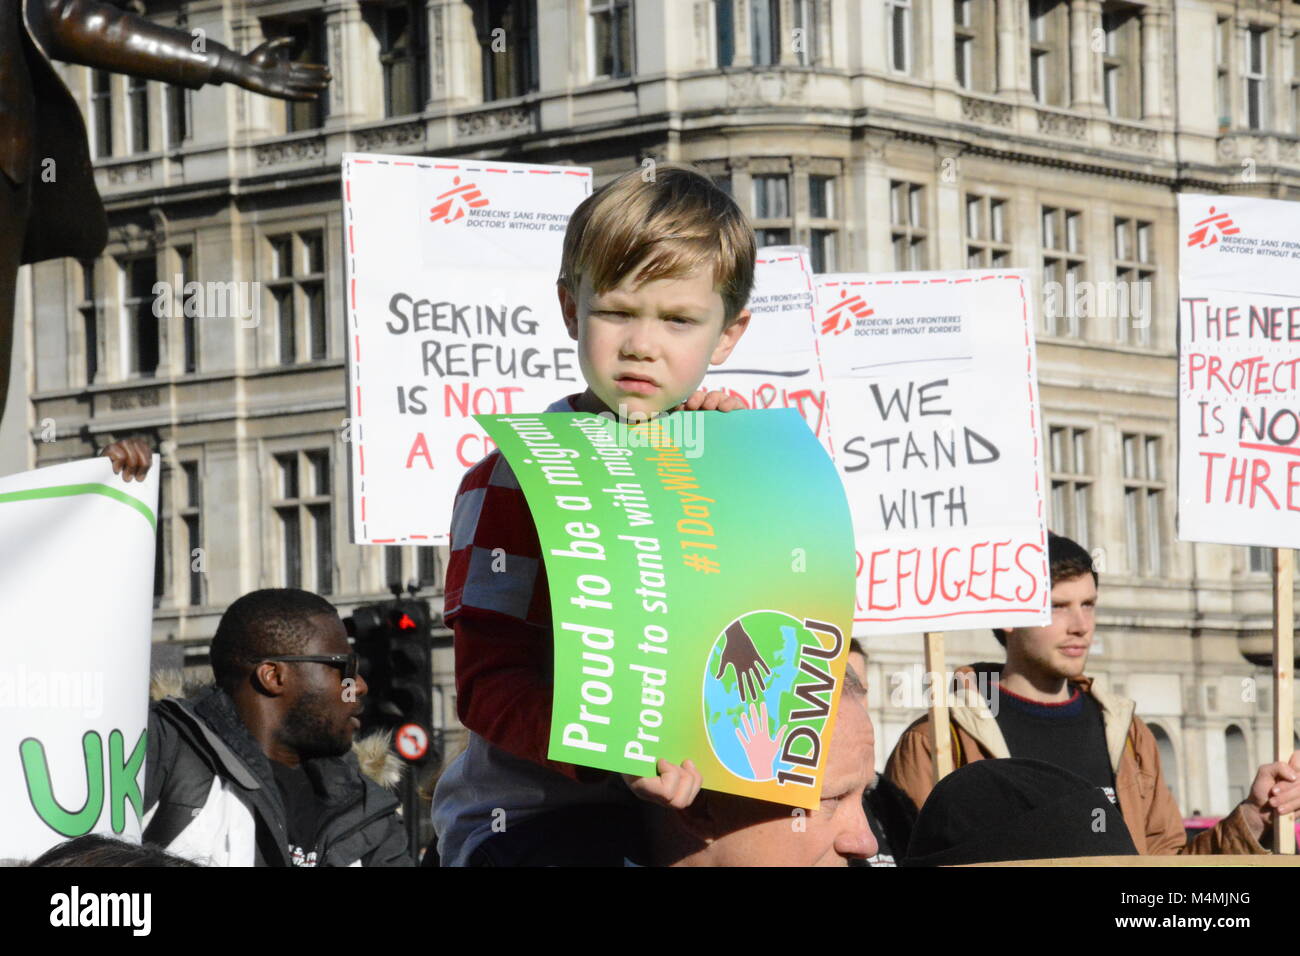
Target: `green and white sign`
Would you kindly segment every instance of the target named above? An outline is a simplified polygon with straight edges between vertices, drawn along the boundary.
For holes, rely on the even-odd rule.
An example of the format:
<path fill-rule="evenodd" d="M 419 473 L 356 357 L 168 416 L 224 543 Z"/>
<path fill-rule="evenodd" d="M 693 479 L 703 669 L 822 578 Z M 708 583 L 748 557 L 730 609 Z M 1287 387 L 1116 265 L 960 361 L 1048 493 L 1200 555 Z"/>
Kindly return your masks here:
<path fill-rule="evenodd" d="M 139 841 L 143 799 L 157 502 L 159 465 L 156 455 L 145 482 L 128 482 L 115 475 L 107 457 L 74 462 L 0 478 L 0 642 L 0 819 L 0 857 L 30 859 L 63 840 L 95 831 Z"/>
<path fill-rule="evenodd" d="M 536 522 L 553 606 L 555 692 L 549 757 L 557 760 L 647 777 L 660 757 L 679 764 L 690 757 L 700 769 L 705 787 L 803 807 L 816 805 L 850 637 L 854 605 L 854 542 L 847 501 L 835 467 L 808 425 L 793 409 L 731 412 L 679 412 L 633 427 L 609 417 L 577 413 L 475 416 L 512 465 Z"/>

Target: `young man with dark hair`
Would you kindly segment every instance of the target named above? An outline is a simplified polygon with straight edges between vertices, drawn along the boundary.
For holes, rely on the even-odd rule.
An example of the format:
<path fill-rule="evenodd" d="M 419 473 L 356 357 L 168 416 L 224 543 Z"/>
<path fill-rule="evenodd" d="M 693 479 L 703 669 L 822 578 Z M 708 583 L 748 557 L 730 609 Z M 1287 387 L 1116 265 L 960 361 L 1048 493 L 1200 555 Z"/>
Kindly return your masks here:
<path fill-rule="evenodd" d="M 204 864 L 235 866 L 412 866 L 395 796 L 362 774 L 351 746 L 367 688 L 336 609 L 320 596 L 296 589 L 266 589 L 243 596 L 226 609 L 209 652 L 216 682 L 189 699 L 166 699 L 150 706 L 143 841 Z"/>
<path fill-rule="evenodd" d="M 1139 854 L 1214 853 L 1268 853 L 1259 842 L 1276 815 L 1300 808 L 1300 752 L 1290 762 L 1262 765 L 1245 800 L 1225 819 L 1187 845 L 1179 809 L 1165 782 L 1154 735 L 1135 714 L 1135 702 L 1102 691 L 1083 672 L 1094 635 L 1098 579 L 1089 554 L 1072 540 L 1049 533 L 1052 621 L 1048 626 L 994 630 L 1007 652 L 1006 665 L 980 664 L 958 669 L 950 712 L 954 768 L 985 758 L 1030 758 L 1057 765 L 1100 787 L 1116 802 Z M 920 807 L 934 786 L 928 715 L 907 728 L 890 757 L 885 772 Z"/>

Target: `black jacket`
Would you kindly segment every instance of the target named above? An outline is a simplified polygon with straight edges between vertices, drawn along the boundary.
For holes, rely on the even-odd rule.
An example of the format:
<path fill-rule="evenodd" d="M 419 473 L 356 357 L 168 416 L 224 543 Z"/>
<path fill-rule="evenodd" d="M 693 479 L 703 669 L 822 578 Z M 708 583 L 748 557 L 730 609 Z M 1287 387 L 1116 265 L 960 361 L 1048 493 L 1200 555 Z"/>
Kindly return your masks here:
<path fill-rule="evenodd" d="M 170 698 L 150 704 L 146 768 L 144 840 L 184 855 L 226 865 L 290 866 L 286 810 L 269 761 L 241 721 L 231 697 L 213 685 L 190 699 Z M 302 765 L 315 784 L 329 795 L 318 832 L 319 866 L 412 866 L 404 828 L 395 796 L 361 774 L 355 754 L 342 757 L 307 760 Z"/>

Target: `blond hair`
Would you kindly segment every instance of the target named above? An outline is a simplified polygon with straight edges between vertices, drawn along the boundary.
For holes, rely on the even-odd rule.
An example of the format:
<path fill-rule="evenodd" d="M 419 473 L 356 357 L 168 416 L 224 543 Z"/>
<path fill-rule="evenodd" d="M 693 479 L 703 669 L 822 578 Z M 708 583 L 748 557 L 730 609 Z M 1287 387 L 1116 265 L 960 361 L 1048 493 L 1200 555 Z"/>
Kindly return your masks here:
<path fill-rule="evenodd" d="M 756 241 L 753 230 L 732 198 L 702 173 L 686 163 L 663 162 L 647 170 L 637 169 L 611 181 L 583 201 L 571 216 L 565 235 L 559 281 L 576 300 L 583 277 L 588 278 L 597 294 L 605 292 L 621 283 L 629 272 L 640 264 L 636 284 L 658 279 L 683 277 L 701 268 L 710 268 L 724 303 L 724 328 L 734 322 L 749 300 L 754 280 Z"/>

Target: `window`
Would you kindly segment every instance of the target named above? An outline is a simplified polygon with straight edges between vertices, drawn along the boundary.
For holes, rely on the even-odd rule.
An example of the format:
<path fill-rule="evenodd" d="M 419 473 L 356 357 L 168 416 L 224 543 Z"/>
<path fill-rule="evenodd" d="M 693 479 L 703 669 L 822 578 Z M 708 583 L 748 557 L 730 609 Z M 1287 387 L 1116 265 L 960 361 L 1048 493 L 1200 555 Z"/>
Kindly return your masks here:
<path fill-rule="evenodd" d="M 1065 426 L 1050 426 L 1048 432 L 1048 443 L 1051 496 L 1051 524 L 1056 532 L 1074 540 L 1085 549 L 1089 548 L 1091 495 L 1094 479 L 1090 466 L 1090 433 L 1088 429 Z"/>
<path fill-rule="evenodd" d="M 1161 456 L 1161 439 L 1157 436 L 1138 434 L 1124 434 L 1122 438 L 1126 529 L 1129 571 L 1134 575 L 1157 576 L 1162 572 L 1163 531 L 1162 513 L 1164 486 Z"/>
<path fill-rule="evenodd" d="M 834 177 L 825 175 L 810 175 L 809 180 L 810 214 L 812 218 L 819 218 L 826 219 L 835 217 L 834 200 Z"/>
<path fill-rule="evenodd" d="M 1180 774 L 1178 768 L 1177 756 L 1172 742 L 1165 730 L 1158 724 L 1153 722 L 1148 725 L 1157 745 L 1160 766 L 1165 782 L 1176 802 L 1178 801 L 1179 781 Z"/>
<path fill-rule="evenodd" d="M 324 285 L 324 250 L 322 233 L 304 233 L 300 237 L 303 248 L 303 263 L 306 273 L 298 283 L 304 297 L 308 322 L 309 357 L 314 361 L 327 358 L 328 346 Z"/>
<path fill-rule="evenodd" d="M 421 587 L 430 587 L 438 585 L 441 581 L 436 548 L 429 546 L 421 546 L 416 548 L 417 554 L 417 584 Z"/>
<path fill-rule="evenodd" d="M 95 287 L 95 264 L 92 259 L 81 263 L 82 277 L 81 299 L 78 309 L 81 319 L 85 375 L 84 381 L 87 386 L 95 384 L 99 368 L 99 318 Z"/>
<path fill-rule="evenodd" d="M 789 217 L 788 188 L 788 176 L 784 174 L 765 174 L 752 177 L 755 195 L 754 206 L 756 219 L 783 218 Z"/>
<path fill-rule="evenodd" d="M 1068 22 L 1068 8 L 1065 0 L 1029 0 L 1030 82 L 1034 98 L 1039 104 L 1065 106 L 1069 101 Z"/>
<path fill-rule="evenodd" d="M 812 66 L 820 63 L 819 46 L 819 37 L 817 25 L 820 3 L 816 0 L 794 0 L 794 27 L 798 40 L 791 43 L 798 63 L 803 66 Z"/>
<path fill-rule="evenodd" d="M 1116 263 L 1116 284 L 1113 297 L 1107 297 L 1109 309 L 1117 321 L 1117 338 L 1119 342 L 1145 346 L 1151 343 L 1151 320 L 1157 312 L 1152 307 L 1155 279 L 1153 239 L 1154 227 L 1153 222 L 1117 217 L 1114 221 L 1114 256 Z"/>
<path fill-rule="evenodd" d="M 1079 211 L 1045 206 L 1041 210 L 1043 257 L 1044 304 L 1044 322 L 1046 335 L 1076 338 L 1083 336 L 1082 317 L 1077 306 L 1077 294 L 1084 280 L 1084 263 L 1081 233 L 1082 215 Z"/>
<path fill-rule="evenodd" d="M 297 358 L 297 329 L 294 288 L 291 282 L 277 282 L 270 287 L 276 306 L 276 326 L 278 333 L 280 364 L 293 364 Z M 291 235 L 270 240 L 273 250 L 274 274 L 277 280 L 293 276 L 293 240 Z"/>
<path fill-rule="evenodd" d="M 430 546 L 419 546 L 411 547 L 389 545 L 384 548 L 384 586 L 400 585 L 405 588 L 409 583 L 413 583 L 420 589 L 437 586 L 441 581 L 438 565 L 437 548 Z"/>
<path fill-rule="evenodd" d="M 1230 725 L 1224 730 L 1227 770 L 1228 806 L 1234 806 L 1244 800 L 1253 777 L 1249 760 L 1246 736 L 1237 725 Z"/>
<path fill-rule="evenodd" d="M 385 561 L 384 584 L 386 588 L 399 587 L 405 588 L 405 581 L 403 577 L 403 548 L 399 546 L 385 546 L 384 551 Z"/>
<path fill-rule="evenodd" d="M 924 186 L 902 181 L 892 181 L 890 185 L 890 200 L 891 232 L 894 251 L 895 269 L 899 271 L 920 270 L 927 268 L 924 204 Z"/>
<path fill-rule="evenodd" d="M 191 99 L 192 91 L 183 87 L 168 84 L 164 85 L 167 121 L 168 146 L 176 150 L 192 135 L 191 122 Z"/>
<path fill-rule="evenodd" d="M 1292 130 L 1295 134 L 1300 135 L 1300 38 L 1293 40 L 1292 49 L 1292 78 L 1290 87 L 1292 119 Z"/>
<path fill-rule="evenodd" d="M 837 231 L 828 220 L 834 220 L 837 215 L 835 191 L 835 176 L 812 174 L 808 177 L 809 189 L 809 214 L 813 221 L 809 242 L 811 265 L 814 273 L 830 273 L 838 270 L 837 249 Z"/>
<path fill-rule="evenodd" d="M 151 377 L 156 375 L 159 362 L 159 322 L 153 313 L 154 293 L 157 271 L 156 260 L 152 255 L 122 261 L 121 272 L 124 294 L 123 300 L 125 324 L 129 346 L 127 352 L 128 376 Z"/>
<path fill-rule="evenodd" d="M 535 16 L 535 0 L 476 0 L 474 21 L 479 28 L 478 39 L 481 54 L 483 95 L 484 102 L 525 95 L 538 89 L 537 58 L 537 30 Z"/>
<path fill-rule="evenodd" d="M 171 541 L 170 536 L 172 525 L 171 517 L 172 497 L 170 490 L 171 469 L 164 463 L 160 474 L 158 490 L 159 494 L 155 541 L 155 554 L 153 592 L 153 605 L 155 609 L 162 606 L 163 599 L 170 591 L 171 576 L 169 566 Z"/>
<path fill-rule="evenodd" d="M 203 304 L 198 293 L 185 292 L 186 286 L 195 279 L 192 246 L 177 246 L 175 250 L 177 259 L 180 288 L 174 290 L 172 295 L 182 297 L 181 313 L 182 317 L 183 362 L 182 371 L 187 374 L 197 372 L 199 360 L 199 333 L 198 318 Z"/>
<path fill-rule="evenodd" d="M 1140 20 L 1135 9 L 1117 3 L 1103 5 L 1102 20 L 1104 43 L 1102 60 L 1103 78 L 1103 98 L 1109 116 L 1136 119 L 1141 113 L 1141 101 Z"/>
<path fill-rule="evenodd" d="M 1229 57 L 1232 43 L 1232 18 L 1224 16 L 1216 18 L 1215 39 L 1216 87 L 1216 106 L 1220 134 L 1231 126 L 1230 75 Z"/>
<path fill-rule="evenodd" d="M 201 606 L 204 602 L 205 561 L 202 550 L 200 463 L 196 461 L 180 463 L 183 489 L 182 504 L 177 513 L 186 532 L 182 551 L 183 559 L 188 569 L 188 592 L 187 603 L 191 606 Z"/>
<path fill-rule="evenodd" d="M 965 197 L 966 221 L 966 267 L 970 269 L 991 268 L 1007 268 L 1010 264 L 1011 247 L 1007 232 L 1008 204 L 1005 199 L 968 193 Z"/>
<path fill-rule="evenodd" d="M 593 77 L 625 77 L 631 75 L 633 68 L 633 29 L 631 0 L 592 0 L 590 7 Z"/>
<path fill-rule="evenodd" d="M 887 0 L 886 7 L 887 24 L 886 35 L 889 46 L 889 62 L 891 70 L 902 73 L 912 73 L 912 7 L 911 0 Z"/>
<path fill-rule="evenodd" d="M 1244 71 L 1246 123 L 1250 130 L 1262 130 L 1270 127 L 1268 92 L 1268 48 L 1271 31 L 1265 28 L 1251 27 L 1246 34 L 1245 67 Z"/>
<path fill-rule="evenodd" d="M 790 245 L 790 229 L 755 228 L 757 246 L 760 248 L 768 246 L 779 246 Z"/>
<path fill-rule="evenodd" d="M 789 189 L 789 176 L 785 173 L 772 174 L 760 174 L 752 176 L 754 201 L 754 227 L 759 246 L 788 245 L 791 240 Z"/>
<path fill-rule="evenodd" d="M 954 14 L 954 33 L 955 39 L 954 62 L 955 78 L 958 85 L 966 89 L 973 89 L 973 77 L 975 36 L 971 26 L 973 0 L 953 0 Z"/>
<path fill-rule="evenodd" d="M 148 87 L 147 79 L 129 75 L 127 79 L 127 95 L 131 132 L 131 148 L 133 152 L 148 152 L 150 144 L 149 131 Z"/>
<path fill-rule="evenodd" d="M 370 23 L 379 42 L 380 50 L 379 58 L 383 80 L 385 117 L 391 117 L 421 112 L 427 99 L 428 61 L 427 22 L 423 3 L 416 0 L 403 0 L 370 10 L 363 6 L 363 14 Z"/>
<path fill-rule="evenodd" d="M 734 58 L 734 0 L 714 0 L 714 23 L 717 43 L 716 50 L 717 64 L 719 68 L 732 66 Z"/>
<path fill-rule="evenodd" d="M 781 35 L 780 30 L 780 0 L 750 0 L 751 18 L 751 51 L 753 65 L 774 65 L 780 62 Z"/>
<path fill-rule="evenodd" d="M 328 357 L 328 326 L 325 305 L 325 270 L 323 236 L 320 231 L 307 231 L 270 237 L 273 279 L 266 284 L 274 302 L 280 364 L 293 364 L 302 360 L 320 360 Z"/>
<path fill-rule="evenodd" d="M 268 39 L 289 38 L 288 59 L 292 62 L 322 64 L 327 63 L 325 45 L 324 20 L 322 14 L 295 18 L 269 19 L 263 20 L 263 32 Z M 302 101 L 287 101 L 285 105 L 285 125 L 286 133 L 320 129 L 327 114 L 328 92 L 315 99 Z"/>
<path fill-rule="evenodd" d="M 996 86 L 996 26 L 993 0 L 954 0 L 954 58 L 956 83 L 964 89 L 982 92 L 992 92 Z"/>
<path fill-rule="evenodd" d="M 813 228 L 810 233 L 810 264 L 813 272 L 819 274 L 832 273 L 838 271 L 837 245 L 837 234 L 836 230 L 819 229 Z"/>
<path fill-rule="evenodd" d="M 92 70 L 92 112 L 95 135 L 95 158 L 110 158 L 113 154 L 112 124 L 113 120 L 112 97 L 112 74 L 101 70 Z"/>
<path fill-rule="evenodd" d="M 331 506 L 330 456 L 327 449 L 291 452 L 275 455 L 275 490 L 272 507 L 278 523 L 282 586 L 329 594 L 333 592 L 333 564 Z"/>
<path fill-rule="evenodd" d="M 1250 546 L 1248 550 L 1248 564 L 1250 573 L 1263 573 L 1272 574 L 1274 562 L 1273 548 Z"/>

